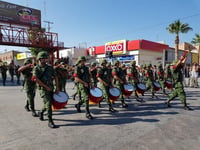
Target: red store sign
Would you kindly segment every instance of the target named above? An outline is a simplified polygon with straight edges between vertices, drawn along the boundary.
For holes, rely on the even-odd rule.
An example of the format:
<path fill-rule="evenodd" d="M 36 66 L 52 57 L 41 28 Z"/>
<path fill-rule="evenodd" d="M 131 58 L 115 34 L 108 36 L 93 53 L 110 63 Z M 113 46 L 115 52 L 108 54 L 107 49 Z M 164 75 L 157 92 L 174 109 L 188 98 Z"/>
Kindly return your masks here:
<path fill-rule="evenodd" d="M 112 51 L 113 53 L 113 55 L 125 54 L 126 52 L 126 40 L 118 40 L 120 41 L 115 41 L 106 43 L 105 46 L 105 53 L 108 51 Z"/>

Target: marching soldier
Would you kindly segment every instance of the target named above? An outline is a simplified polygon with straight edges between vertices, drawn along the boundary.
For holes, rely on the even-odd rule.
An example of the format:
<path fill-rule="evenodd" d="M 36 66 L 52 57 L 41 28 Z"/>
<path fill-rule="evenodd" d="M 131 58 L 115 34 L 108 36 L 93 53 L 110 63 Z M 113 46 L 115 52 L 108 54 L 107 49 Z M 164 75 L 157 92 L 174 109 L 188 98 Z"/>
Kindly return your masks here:
<path fill-rule="evenodd" d="M 63 68 L 65 67 L 60 63 L 60 60 L 55 60 L 54 67 L 58 80 L 59 90 L 65 92 L 66 92 L 65 86 L 66 86 L 67 73 L 67 69 Z"/>
<path fill-rule="evenodd" d="M 162 64 L 159 64 L 157 73 L 158 81 L 160 84 L 164 95 L 168 95 L 167 94 L 165 90 L 165 72 L 162 66 Z"/>
<path fill-rule="evenodd" d="M 124 96 L 124 87 L 123 85 L 127 83 L 126 78 L 126 76 L 122 69 L 120 67 L 120 63 L 117 59 L 114 63 L 114 67 L 112 71 L 112 73 L 114 80 L 114 84 L 115 84 L 117 88 L 119 88 L 121 93 L 119 98 L 121 99 L 122 107 L 123 107 L 125 108 L 129 106 L 125 103 L 124 97 L 123 94 Z"/>
<path fill-rule="evenodd" d="M 97 84 L 98 80 L 96 74 L 97 76 L 97 68 L 96 63 L 93 62 L 91 65 L 91 66 L 89 70 L 90 70 L 91 78 L 92 83 L 94 87 L 97 87 Z"/>
<path fill-rule="evenodd" d="M 145 73 L 147 80 L 146 84 L 147 88 L 147 91 L 150 90 L 152 94 L 152 98 L 156 97 L 155 96 L 154 85 L 154 80 L 155 82 L 153 73 L 152 69 L 152 65 L 150 63 L 147 67 L 147 69 Z"/>
<path fill-rule="evenodd" d="M 193 110 L 187 105 L 186 100 L 186 94 L 184 90 L 183 81 L 183 74 L 182 70 L 186 61 L 187 57 L 187 53 L 186 53 L 178 60 L 174 60 L 172 69 L 173 79 L 174 89 L 171 94 L 170 93 L 168 100 L 164 103 L 166 103 L 167 107 L 170 107 L 170 101 L 172 101 L 175 97 L 179 97 L 179 98 L 183 104 L 184 105 L 184 109 L 187 110 Z"/>
<path fill-rule="evenodd" d="M 81 95 L 81 99 L 75 106 L 77 110 L 77 112 L 81 113 L 81 109 L 80 108 L 83 103 L 85 103 L 86 117 L 86 118 L 91 119 L 93 119 L 93 117 L 90 113 L 89 108 L 89 93 L 91 81 L 89 70 L 89 68 L 85 65 L 86 59 L 84 56 L 80 56 L 78 60 L 78 64 L 75 69 L 74 74 L 74 76 L 77 83 L 78 81 L 78 88 L 80 91 Z"/>
<path fill-rule="evenodd" d="M 141 101 L 136 91 L 137 84 L 139 83 L 139 75 L 138 71 L 136 67 L 136 61 L 132 61 L 131 64 L 131 66 L 128 70 L 129 81 L 132 83 L 135 88 L 135 92 L 136 100 L 141 102 L 142 100 Z"/>
<path fill-rule="evenodd" d="M 36 90 L 36 84 L 33 80 L 32 82 L 32 73 L 34 66 L 31 59 L 27 59 L 24 61 L 24 65 L 19 68 L 18 71 L 19 73 L 23 72 L 22 73 L 24 77 L 24 82 L 23 86 L 26 92 L 27 99 L 25 107 L 26 111 L 30 111 L 31 108 L 32 114 L 33 118 L 34 117 L 38 116 L 37 115 L 35 111 L 35 106 L 34 101 Z"/>
<path fill-rule="evenodd" d="M 113 108 L 109 98 L 109 88 L 113 86 L 112 79 L 112 74 L 106 66 L 107 62 L 106 60 L 102 60 L 100 64 L 101 64 L 101 66 L 99 69 L 98 67 L 97 78 L 100 83 L 101 88 L 103 92 L 103 96 L 109 106 L 109 111 L 111 112 L 115 112 L 117 111 Z"/>
<path fill-rule="evenodd" d="M 7 74 L 8 67 L 6 62 L 3 62 L 2 66 L 1 64 L 1 73 L 3 82 L 3 86 L 7 85 L 6 84 Z"/>
<path fill-rule="evenodd" d="M 52 66 L 51 66 L 47 64 L 48 60 L 48 53 L 44 51 L 42 51 L 37 54 L 38 65 L 35 66 L 33 72 L 34 80 L 39 86 L 40 95 L 43 100 L 44 105 L 43 108 L 38 114 L 41 121 L 44 120 L 43 115 L 44 112 L 47 111 L 48 121 L 48 125 L 50 128 L 54 128 L 58 127 L 54 124 L 52 117 L 52 103 L 54 88 L 53 80 L 55 80 L 55 88 L 56 86 L 55 92 L 57 93 L 59 92 L 58 81 L 55 71 Z"/>

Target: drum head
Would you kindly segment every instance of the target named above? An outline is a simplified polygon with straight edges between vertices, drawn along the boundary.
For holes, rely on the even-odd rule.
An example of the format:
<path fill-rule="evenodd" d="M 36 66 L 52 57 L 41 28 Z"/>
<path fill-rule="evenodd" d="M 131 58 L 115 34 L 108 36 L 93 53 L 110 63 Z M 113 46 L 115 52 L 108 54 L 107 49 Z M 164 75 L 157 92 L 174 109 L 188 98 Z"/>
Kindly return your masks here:
<path fill-rule="evenodd" d="M 131 92 L 132 91 L 134 91 L 134 86 L 131 84 L 124 84 L 124 89 Z"/>
<path fill-rule="evenodd" d="M 154 85 L 159 88 L 161 87 L 160 83 L 156 82 L 154 82 Z"/>
<path fill-rule="evenodd" d="M 146 85 L 142 83 L 138 83 L 140 84 L 137 84 L 138 88 L 142 90 L 146 90 Z"/>
<path fill-rule="evenodd" d="M 61 103 L 64 103 L 68 101 L 68 96 L 65 92 L 61 92 L 61 90 L 58 94 L 54 93 L 53 96 L 54 100 Z"/>
<path fill-rule="evenodd" d="M 120 90 L 118 88 L 112 87 L 114 88 L 110 88 L 109 91 L 109 92 L 111 95 L 116 97 L 120 95 Z"/>
<path fill-rule="evenodd" d="M 102 90 L 99 88 L 92 88 L 94 89 L 90 89 L 90 94 L 95 97 L 101 97 L 103 94 Z"/>

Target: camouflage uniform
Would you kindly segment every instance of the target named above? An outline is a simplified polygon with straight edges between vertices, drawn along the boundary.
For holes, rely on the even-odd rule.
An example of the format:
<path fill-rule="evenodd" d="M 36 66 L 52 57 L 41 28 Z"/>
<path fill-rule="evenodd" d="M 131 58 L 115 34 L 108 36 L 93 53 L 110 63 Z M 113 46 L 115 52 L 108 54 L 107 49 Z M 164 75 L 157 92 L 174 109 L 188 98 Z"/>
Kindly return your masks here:
<path fill-rule="evenodd" d="M 159 64 L 157 74 L 158 80 L 161 86 L 163 93 L 166 94 L 165 87 L 165 72 L 163 68 L 162 69 L 162 64 Z"/>
<path fill-rule="evenodd" d="M 124 72 L 119 66 L 119 62 L 120 63 L 118 60 L 114 62 L 114 67 L 112 71 L 112 74 L 114 78 L 114 86 L 115 84 L 117 88 L 119 88 L 121 93 L 119 98 L 121 99 L 122 107 L 128 107 L 128 106 L 125 102 L 124 98 L 123 94 L 124 96 L 124 86 L 123 86 L 126 82 L 126 76 Z"/>
<path fill-rule="evenodd" d="M 25 107 L 25 108 L 28 112 L 29 110 L 30 112 L 29 107 L 30 106 L 32 112 L 32 116 L 36 117 L 37 115 L 35 111 L 35 106 L 34 101 L 36 90 L 36 84 L 32 79 L 32 73 L 33 69 L 32 60 L 28 59 L 27 58 L 24 62 L 24 66 L 20 67 L 18 70 L 19 74 L 21 71 L 24 77 L 24 81 L 23 86 L 26 92 L 27 100 Z"/>
<path fill-rule="evenodd" d="M 169 108 L 170 106 L 170 100 L 171 102 L 174 98 L 179 97 L 179 98 L 183 104 L 184 105 L 184 109 L 188 110 L 192 110 L 191 108 L 187 106 L 186 99 L 186 95 L 184 90 L 183 81 L 183 74 L 182 70 L 184 66 L 184 62 L 183 62 L 186 58 L 182 57 L 184 58 L 182 58 L 178 61 L 175 60 L 173 63 L 172 71 L 173 77 L 174 90 L 170 94 L 168 100 L 165 102 Z"/>
<path fill-rule="evenodd" d="M 56 76 L 55 71 L 52 66 L 49 65 L 45 62 L 45 64 L 43 59 L 45 59 L 45 61 L 48 59 L 48 55 L 47 53 L 42 51 L 38 53 L 37 58 L 40 62 L 41 63 L 37 65 L 34 67 L 33 74 L 34 78 L 35 76 L 35 80 L 39 85 L 39 89 L 41 98 L 43 99 L 43 103 L 44 105 L 42 109 L 39 113 L 39 116 L 40 120 L 44 120 L 43 118 L 43 114 L 46 110 L 47 111 L 48 121 L 49 121 L 48 125 L 50 128 L 54 128 L 56 127 L 54 124 L 52 117 L 52 104 L 54 88 L 53 80 L 55 79 L 56 83 L 56 90 L 58 90 L 58 81 Z M 42 63 L 43 61 L 43 65 Z"/>
<path fill-rule="evenodd" d="M 85 103 L 86 117 L 89 119 L 93 119 L 92 115 L 90 114 L 89 107 L 89 93 L 91 80 L 89 70 L 90 69 L 86 66 L 85 65 L 86 58 L 84 56 L 80 56 L 78 60 L 78 64 L 75 69 L 74 74 L 75 79 L 78 83 L 78 88 L 80 91 L 81 95 L 81 99 L 78 104 L 75 105 L 76 108 L 78 112 L 81 112 L 81 109 L 80 108 L 83 103 Z"/>
<path fill-rule="evenodd" d="M 101 88 L 103 92 L 103 96 L 109 106 L 109 111 L 114 112 L 115 112 L 115 111 L 112 106 L 110 101 L 109 94 L 109 89 L 112 85 L 112 75 L 108 68 L 109 67 L 106 67 L 107 60 L 106 62 L 106 60 L 102 60 L 100 64 L 102 65 L 100 66 L 102 67 L 98 68 L 97 75 L 97 79 L 99 80 Z"/>

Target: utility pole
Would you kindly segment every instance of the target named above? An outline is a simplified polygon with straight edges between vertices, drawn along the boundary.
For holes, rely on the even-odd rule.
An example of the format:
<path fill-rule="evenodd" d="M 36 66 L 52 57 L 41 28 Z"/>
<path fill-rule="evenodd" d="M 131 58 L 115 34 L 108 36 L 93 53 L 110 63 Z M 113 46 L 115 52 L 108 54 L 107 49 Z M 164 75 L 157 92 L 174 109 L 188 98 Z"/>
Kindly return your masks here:
<path fill-rule="evenodd" d="M 47 21 L 43 21 L 48 24 L 48 32 L 50 32 L 50 27 L 51 29 L 50 24 L 53 24 L 53 22 Z"/>

